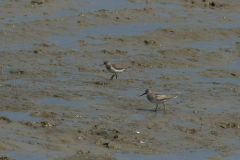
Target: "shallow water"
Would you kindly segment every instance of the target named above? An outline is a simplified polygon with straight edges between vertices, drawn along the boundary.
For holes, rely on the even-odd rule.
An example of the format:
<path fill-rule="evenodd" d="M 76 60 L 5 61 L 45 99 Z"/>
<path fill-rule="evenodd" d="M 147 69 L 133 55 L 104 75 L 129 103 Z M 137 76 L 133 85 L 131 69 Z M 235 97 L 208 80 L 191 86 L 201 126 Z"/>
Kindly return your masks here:
<path fill-rule="evenodd" d="M 134 159 L 143 160 L 147 160 L 145 159 L 154 160 L 160 160 L 158 159 L 165 160 L 194 160 L 192 159 L 199 160 L 205 160 L 209 158 L 207 157 L 220 153 L 212 150 L 207 150 L 203 149 L 201 150 L 188 150 L 178 153 L 169 154 L 157 155 L 151 155 L 133 154 L 126 154 L 116 153 L 113 157 L 119 160 L 136 160 Z"/>
<path fill-rule="evenodd" d="M 19 121 L 25 120 L 26 121 L 30 121 L 39 122 L 43 119 L 41 118 L 35 117 L 31 117 L 30 114 L 32 113 L 26 112 L 16 112 L 4 111 L 0 111 L 0 116 L 5 116 L 9 118 L 10 120 Z"/>
<path fill-rule="evenodd" d="M 225 49 L 225 50 L 227 49 L 231 49 L 236 42 L 240 42 L 240 38 L 235 38 L 237 39 L 230 39 L 218 40 L 206 41 L 196 42 L 185 44 L 183 44 L 183 46 L 188 47 L 196 48 L 201 50 L 216 51 L 222 50 Z"/>
<path fill-rule="evenodd" d="M 52 160 L 48 158 L 46 158 L 48 157 L 41 154 L 36 154 L 22 153 L 12 152 L 10 153 L 5 153 L 6 156 L 8 156 L 17 160 Z"/>
<path fill-rule="evenodd" d="M 26 83 L 26 81 L 22 79 L 15 79 L 11 80 L 3 81 L 2 84 L 13 84 L 11 85 L 17 84 L 21 84 Z"/>
<path fill-rule="evenodd" d="M 73 50 L 78 50 L 82 48 L 77 44 L 73 42 L 80 40 L 83 40 L 89 43 L 96 44 L 101 44 L 106 42 L 107 41 L 100 40 L 96 40 L 88 38 L 86 37 L 91 36 L 115 36 L 119 37 L 126 36 L 134 36 L 143 34 L 143 32 L 153 30 L 160 28 L 165 28 L 173 26 L 172 24 L 164 23 L 155 23 L 149 24 L 137 24 L 117 25 L 110 25 L 102 27 L 90 27 L 86 29 L 81 30 L 81 32 L 70 36 L 53 37 L 49 37 L 45 40 L 51 41 L 49 42 L 52 43 L 59 45 L 63 47 L 70 48 Z"/>
<path fill-rule="evenodd" d="M 206 159 L 210 156 L 219 154 L 220 152 L 208 149 L 179 151 L 187 147 L 192 148 L 209 148 L 212 144 L 208 143 L 208 139 L 222 144 L 211 147 L 217 150 L 223 146 L 238 147 L 239 143 L 237 135 L 231 133 L 232 129 L 223 129 L 217 125 L 220 121 L 235 122 L 231 118 L 239 113 L 239 91 L 233 92 L 229 88 L 237 88 L 240 84 L 238 77 L 240 62 L 237 55 L 239 38 L 233 33 L 240 25 L 238 20 L 239 14 L 220 8 L 211 9 L 203 8 L 203 3 L 197 7 L 191 6 L 188 1 L 179 1 L 180 5 L 172 3 L 166 4 L 152 1 L 146 2 L 135 1 L 101 0 L 84 1 L 70 0 L 68 5 L 48 15 L 42 14 L 50 9 L 48 4 L 35 5 L 33 10 L 40 11 L 38 15 L 34 14 L 24 17 L 23 15 L 4 17 L 7 12 L 2 15 L 5 19 L 0 19 L 1 27 L 5 27 L 0 32 L 2 36 L 0 47 L 5 55 L 2 65 L 2 83 L 1 97 L 7 110 L 9 106 L 18 111 L 20 107 L 24 111 L 25 102 L 29 108 L 29 112 L 17 112 L 5 111 L 0 113 L 14 121 L 5 125 L 14 125 L 15 129 L 35 138 L 29 138 L 7 131 L 11 136 L 1 136 L 2 140 L 16 140 L 16 146 L 11 146 L 11 142 L 0 146 L 6 150 L 12 147 L 15 152 L 6 153 L 10 157 L 18 159 L 49 159 L 45 155 L 58 159 L 59 157 L 54 151 L 64 152 L 64 156 L 71 156 L 70 151 L 76 153 L 82 148 L 87 148 L 84 153 L 108 155 L 116 153 L 113 157 L 120 159 L 175 159 L 194 159 L 201 160 Z M 173 138 L 180 144 L 174 152 L 178 153 L 159 155 L 160 151 L 154 155 L 132 154 L 122 154 L 122 152 L 141 152 L 136 143 L 130 140 L 126 143 L 120 139 L 114 142 L 123 144 L 123 149 L 114 150 L 102 145 L 96 146 L 96 137 L 102 137 L 109 141 L 113 136 L 106 133 L 97 132 L 93 130 L 113 130 L 120 127 L 120 133 L 129 137 L 134 137 L 135 131 L 142 131 L 136 136 L 143 134 L 145 142 L 152 142 L 153 148 L 145 146 L 147 154 L 152 154 L 151 149 L 159 147 L 165 150 L 175 146 L 175 143 L 169 143 Z M 137 97 L 150 87 L 154 92 L 162 91 L 167 94 L 181 93 L 178 99 L 167 102 L 167 115 L 160 109 L 155 113 L 155 104 L 149 103 L 146 97 Z M 43 119 L 32 117 L 28 114 L 39 112 L 54 113 L 54 120 L 59 123 L 56 127 L 48 128 L 35 128 L 24 125 L 27 129 L 22 131 L 22 126 L 15 121 L 39 121 Z M 133 67 L 120 75 L 119 79 L 110 81 L 110 73 L 101 71 L 106 67 L 98 67 L 105 59 L 115 63 L 123 63 Z M 192 62 L 187 60 L 191 55 L 191 51 L 183 55 L 171 54 L 164 57 L 157 51 L 167 49 L 175 51 L 185 48 L 194 48 L 202 50 L 195 58 L 200 61 Z M 190 136 L 197 139 L 201 133 L 206 142 L 192 142 L 186 145 L 189 141 L 178 137 L 188 137 L 185 132 L 170 126 L 177 126 L 204 130 Z M 42 141 L 48 144 L 34 145 L 41 153 L 25 154 L 17 152 L 21 148 L 26 149 L 29 141 Z M 223 73 L 224 78 L 218 76 L 218 69 L 235 70 L 237 76 L 228 77 L 227 71 Z M 225 54 L 229 57 L 227 62 L 212 56 L 210 52 Z M 21 75 L 8 73 L 10 69 L 20 69 L 32 70 Z M 193 123 L 190 119 L 200 120 L 202 116 L 206 116 L 206 127 Z M 100 52 L 106 49 L 123 50 L 128 52 L 125 54 Z M 220 29 L 227 29 L 226 33 L 222 30 L 223 34 L 230 34 L 228 38 L 210 32 Z M 208 133 L 202 133 L 212 128 L 221 134 L 214 136 Z M 102 9 L 110 10 L 105 18 L 98 15 Z M 215 59 L 206 66 L 200 57 Z M 216 77 L 210 77 L 208 69 L 216 69 Z M 200 34 L 209 31 L 210 35 L 199 40 Z M 87 138 L 83 141 L 77 142 L 75 138 L 83 135 Z M 145 44 L 143 40 L 155 40 L 157 44 Z M 48 95 L 61 95 L 66 98 L 53 98 Z M 235 158 L 240 155 L 236 153 L 225 158 Z M 81 26 L 77 21 L 86 21 L 86 25 Z M 211 126 L 207 124 L 212 122 L 212 117 L 217 123 Z M 144 10 L 144 7 L 153 7 L 153 10 Z M 18 101 L 16 97 L 21 95 L 24 99 Z M 137 63 L 147 64 L 151 64 L 152 68 Z M 57 134 L 57 144 L 52 142 Z M 194 64 L 194 68 L 189 68 L 188 63 Z M 189 32 L 191 29 L 199 31 L 199 33 Z M 77 132 L 78 128 L 83 128 L 84 132 Z M 159 145 L 163 141 L 167 141 L 167 145 Z M 74 101 L 67 100 L 71 94 Z M 20 38 L 14 35 L 7 36 L 15 32 Z M 185 34 L 189 36 L 187 40 L 183 38 Z M 159 31 L 157 36 L 150 34 Z M 39 49 L 43 51 L 38 53 L 34 51 Z M 107 82 L 105 86 L 98 82 Z M 83 46 L 80 41 L 86 41 Z M 33 45 L 45 43 L 48 45 Z M 82 70 L 77 67 L 83 65 Z M 55 148 L 48 147 L 55 144 Z M 22 34 L 24 28 L 26 35 Z M 42 74 L 41 70 L 48 72 Z M 113 15 L 120 17 L 118 20 Z M 9 43 L 4 43 L 6 38 Z M 11 84 L 16 84 L 12 89 Z M 54 1 L 50 3 L 62 3 Z M 157 137 L 156 141 L 151 137 Z M 119 133 L 113 131 L 114 135 Z M 131 63 L 136 60 L 136 64 Z M 47 151 L 42 149 L 47 147 Z M 125 8 L 126 10 L 118 11 Z M 26 143 L 25 147 L 22 143 Z"/>
<path fill-rule="evenodd" d="M 236 70 L 240 70 L 240 61 L 238 60 L 234 61 L 232 64 L 226 65 L 221 66 L 221 68 L 232 69 Z"/>

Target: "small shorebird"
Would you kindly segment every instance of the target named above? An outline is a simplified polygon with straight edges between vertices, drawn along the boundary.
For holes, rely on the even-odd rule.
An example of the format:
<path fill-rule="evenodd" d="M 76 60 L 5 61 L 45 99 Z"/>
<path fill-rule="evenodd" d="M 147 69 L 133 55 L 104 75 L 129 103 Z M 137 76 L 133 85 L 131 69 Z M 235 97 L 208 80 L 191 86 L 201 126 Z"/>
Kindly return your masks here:
<path fill-rule="evenodd" d="M 173 98 L 177 98 L 179 96 L 164 95 L 165 94 L 153 93 L 151 90 L 147 89 L 146 89 L 144 93 L 138 97 L 145 95 L 146 94 L 147 94 L 147 98 L 151 103 L 155 103 L 156 104 L 155 113 L 157 110 L 158 104 L 162 103 L 164 107 L 164 111 L 166 111 L 164 102 L 168 100 Z"/>
<path fill-rule="evenodd" d="M 131 68 L 129 66 L 125 66 L 117 64 L 112 64 L 108 61 L 106 61 L 101 65 L 105 65 L 106 68 L 109 72 L 114 73 L 111 78 L 111 81 L 115 75 L 116 77 L 117 80 L 117 73 L 123 72 L 126 68 Z"/>

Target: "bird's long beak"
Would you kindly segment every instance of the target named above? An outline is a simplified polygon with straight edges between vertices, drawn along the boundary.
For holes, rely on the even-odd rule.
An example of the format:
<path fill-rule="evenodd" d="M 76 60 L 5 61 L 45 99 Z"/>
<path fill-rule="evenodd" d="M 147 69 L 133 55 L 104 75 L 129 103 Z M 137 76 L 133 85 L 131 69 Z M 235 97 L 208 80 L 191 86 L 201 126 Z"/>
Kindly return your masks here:
<path fill-rule="evenodd" d="M 105 64 L 101 64 L 98 66 L 103 66 Z"/>
<path fill-rule="evenodd" d="M 138 97 L 145 95 L 146 93 L 147 92 L 144 93 Z"/>

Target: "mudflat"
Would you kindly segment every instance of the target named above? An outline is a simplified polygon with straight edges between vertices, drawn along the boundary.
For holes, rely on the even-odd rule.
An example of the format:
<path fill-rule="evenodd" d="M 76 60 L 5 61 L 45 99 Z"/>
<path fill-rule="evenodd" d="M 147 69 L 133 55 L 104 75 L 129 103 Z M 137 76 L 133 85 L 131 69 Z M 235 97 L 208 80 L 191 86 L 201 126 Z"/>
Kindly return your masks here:
<path fill-rule="evenodd" d="M 43 160 L 62 159 L 74 160 L 79 159 L 116 159 L 120 160 L 133 159 L 173 159 L 195 157 L 202 159 L 238 159 L 240 144 L 240 86 L 240 2 L 236 0 L 197 1 L 187 0 L 175 0 L 171 1 L 155 0 L 101 0 L 84 1 L 70 0 L 40 0 L 26 1 L 12 0 L 0 2 L 0 38 L 1 72 L 0 93 L 0 160 L 25 159 Z M 163 112 L 161 104 L 158 111 L 154 112 L 155 104 L 149 102 L 146 97 L 139 97 L 146 89 L 150 89 L 154 92 L 179 96 L 166 102 L 166 113 Z M 129 66 L 123 73 L 119 74 L 117 79 L 110 80 L 112 74 L 108 72 L 104 66 L 100 66 L 104 61 Z"/>

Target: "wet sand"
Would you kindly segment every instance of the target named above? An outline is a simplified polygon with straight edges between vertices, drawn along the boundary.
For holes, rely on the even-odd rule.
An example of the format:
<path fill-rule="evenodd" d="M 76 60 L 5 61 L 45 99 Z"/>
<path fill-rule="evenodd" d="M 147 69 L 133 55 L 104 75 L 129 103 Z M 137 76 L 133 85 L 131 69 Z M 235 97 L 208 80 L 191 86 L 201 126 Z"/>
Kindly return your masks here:
<path fill-rule="evenodd" d="M 120 5 L 118 0 L 89 1 L 65 0 L 52 1 L 48 0 L 36 0 L 32 1 L 16 1 L 0 2 L 0 49 L 1 61 L 0 124 L 1 128 L 0 135 L 0 159 L 37 159 L 41 160 L 56 159 L 105 159 L 173 159 L 203 156 L 202 159 L 235 159 L 239 156 L 240 140 L 240 112 L 239 104 L 240 98 L 240 36 L 240 3 L 236 0 L 201 1 L 175 0 L 170 2 L 150 0 L 144 1 L 136 0 L 122 1 Z M 162 107 L 155 113 L 155 104 L 149 103 L 145 97 L 139 97 L 147 88 L 155 92 L 180 96 L 165 103 L 167 111 L 164 115 Z M 124 72 L 118 75 L 118 79 L 110 80 L 111 74 L 101 64 L 107 60 L 111 62 L 131 66 Z"/>

